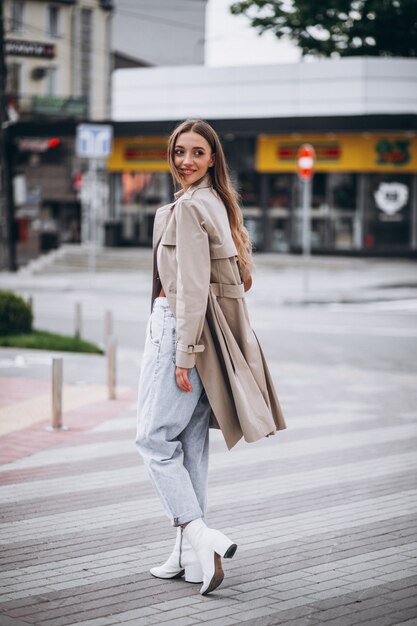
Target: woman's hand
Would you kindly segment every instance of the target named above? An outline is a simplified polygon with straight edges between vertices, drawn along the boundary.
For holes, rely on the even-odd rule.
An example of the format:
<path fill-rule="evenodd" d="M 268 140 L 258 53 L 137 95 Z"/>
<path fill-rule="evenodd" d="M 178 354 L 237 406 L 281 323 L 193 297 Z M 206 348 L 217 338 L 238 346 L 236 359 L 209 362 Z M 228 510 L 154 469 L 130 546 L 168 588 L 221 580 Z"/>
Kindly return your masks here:
<path fill-rule="evenodd" d="M 176 373 L 175 371 L 176 379 L 176 384 L 182 391 L 187 392 L 192 392 L 192 386 L 189 380 L 188 375 L 188 368 L 176 367 Z"/>
<path fill-rule="evenodd" d="M 251 288 L 252 284 L 252 277 L 249 275 L 244 282 L 244 291 L 246 292 Z"/>

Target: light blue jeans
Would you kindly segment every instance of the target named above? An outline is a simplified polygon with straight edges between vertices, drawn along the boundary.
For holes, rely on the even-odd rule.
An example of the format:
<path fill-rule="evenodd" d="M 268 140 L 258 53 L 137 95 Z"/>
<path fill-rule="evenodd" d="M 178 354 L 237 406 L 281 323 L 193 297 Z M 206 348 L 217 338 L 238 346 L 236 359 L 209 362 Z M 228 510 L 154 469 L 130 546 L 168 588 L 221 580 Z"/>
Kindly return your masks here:
<path fill-rule="evenodd" d="M 175 376 L 176 326 L 174 317 L 166 298 L 155 298 L 152 312 L 147 326 L 145 346 L 142 362 L 138 396 L 138 422 L 136 446 L 143 459 L 155 489 L 173 526 L 177 526 L 201 517 L 205 518 L 208 470 L 209 422 L 211 409 L 199 375 L 195 367 L 188 370 L 189 379 L 193 388 L 192 392 L 183 392 L 177 386 Z"/>

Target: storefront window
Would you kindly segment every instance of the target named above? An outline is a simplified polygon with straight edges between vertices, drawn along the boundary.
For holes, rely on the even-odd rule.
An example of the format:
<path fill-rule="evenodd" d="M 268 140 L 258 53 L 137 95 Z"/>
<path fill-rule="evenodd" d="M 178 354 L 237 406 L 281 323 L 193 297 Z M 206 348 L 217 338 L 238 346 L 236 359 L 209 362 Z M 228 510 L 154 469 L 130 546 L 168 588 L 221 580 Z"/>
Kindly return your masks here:
<path fill-rule="evenodd" d="M 328 185 L 330 204 L 330 228 L 331 247 L 342 250 L 355 248 L 356 244 L 359 215 L 357 208 L 357 175 L 350 173 L 330 173 L 328 176 Z"/>
<path fill-rule="evenodd" d="M 169 174 L 162 172 L 144 172 L 132 171 L 114 174 L 116 213 L 122 223 L 123 241 L 130 244 L 149 244 L 152 240 L 153 223 L 156 209 L 169 201 L 171 190 L 171 182 Z"/>
<path fill-rule="evenodd" d="M 310 236 L 311 248 L 316 249 L 325 248 L 329 238 L 329 227 L 330 209 L 326 192 L 326 174 L 317 173 L 312 177 L 311 206 L 310 223 L 311 227 Z M 303 212 L 302 208 L 303 202 L 303 184 L 297 177 L 295 187 L 295 204 L 293 208 L 292 215 L 291 241 L 293 247 L 297 248 L 301 247 L 302 241 L 302 234 Z"/>
<path fill-rule="evenodd" d="M 358 212 L 356 208 L 357 202 L 357 175 L 349 173 L 315 173 L 312 180 L 311 219 L 311 247 L 316 250 L 351 249 L 355 246 L 355 235 L 357 227 Z M 297 180 L 296 189 L 296 204 L 293 211 L 292 238 L 293 247 L 300 247 L 301 243 L 302 219 L 302 183 Z"/>
<path fill-rule="evenodd" d="M 261 247 L 262 243 L 262 217 L 260 184 L 261 178 L 259 174 L 255 172 L 239 172 L 237 186 L 240 197 L 240 202 L 244 218 L 245 225 L 248 230 L 250 237 L 255 249 Z"/>
<path fill-rule="evenodd" d="M 290 210 L 292 198 L 292 192 L 294 176 L 290 174 L 274 174 L 269 176 L 269 190 L 268 209 L 269 225 L 271 229 L 271 239 L 268 245 L 272 251 L 285 252 L 289 251 L 290 237 Z"/>

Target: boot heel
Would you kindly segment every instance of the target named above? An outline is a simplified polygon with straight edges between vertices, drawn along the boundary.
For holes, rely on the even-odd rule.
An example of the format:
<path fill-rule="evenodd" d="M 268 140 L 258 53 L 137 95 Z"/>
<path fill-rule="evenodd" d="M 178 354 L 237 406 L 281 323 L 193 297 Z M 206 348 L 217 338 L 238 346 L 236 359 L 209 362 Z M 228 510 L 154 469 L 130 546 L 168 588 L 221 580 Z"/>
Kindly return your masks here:
<path fill-rule="evenodd" d="M 191 583 L 203 583 L 203 575 L 201 567 L 198 563 L 185 567 L 185 573 L 184 578 L 186 582 Z"/>
<path fill-rule="evenodd" d="M 224 555 L 223 554 L 224 558 L 232 558 L 236 552 L 237 548 L 237 544 L 232 544 L 228 549 Z"/>
<path fill-rule="evenodd" d="M 234 543 L 226 536 L 222 533 L 214 530 L 213 533 L 213 548 L 216 553 L 223 557 L 228 558 L 232 558 L 236 551 L 237 545 Z"/>

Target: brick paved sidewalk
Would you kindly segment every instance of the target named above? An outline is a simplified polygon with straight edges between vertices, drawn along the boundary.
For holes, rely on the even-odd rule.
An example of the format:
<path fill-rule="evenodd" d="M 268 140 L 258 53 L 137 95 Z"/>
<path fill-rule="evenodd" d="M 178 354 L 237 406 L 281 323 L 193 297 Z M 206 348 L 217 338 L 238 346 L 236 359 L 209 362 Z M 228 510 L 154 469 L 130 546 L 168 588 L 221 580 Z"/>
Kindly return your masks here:
<path fill-rule="evenodd" d="M 0 615 L 0 626 L 93 626 L 162 624 L 180 626 L 203 624 L 258 626 L 280 624 L 312 626 L 318 624 L 382 626 L 417 623 L 417 429 L 415 407 L 417 376 L 332 367 L 270 363 L 287 417 L 289 430 L 253 445 L 241 444 L 228 453 L 219 433 L 211 433 L 209 523 L 225 531 L 240 545 L 234 559 L 224 562 L 226 577 L 220 589 L 205 598 L 198 595 L 198 585 L 153 579 L 148 572 L 150 566 L 161 563 L 169 552 L 176 532 L 170 528 L 134 448 L 135 422 L 134 394 L 114 403 L 102 401 L 74 409 L 66 417 L 70 432 L 45 434 L 43 422 L 27 425 L 0 438 L 4 464 L 0 467 L 0 497 L 2 510 L 0 537 L 2 543 Z M 26 402 L 15 389 L 13 402 Z"/>

